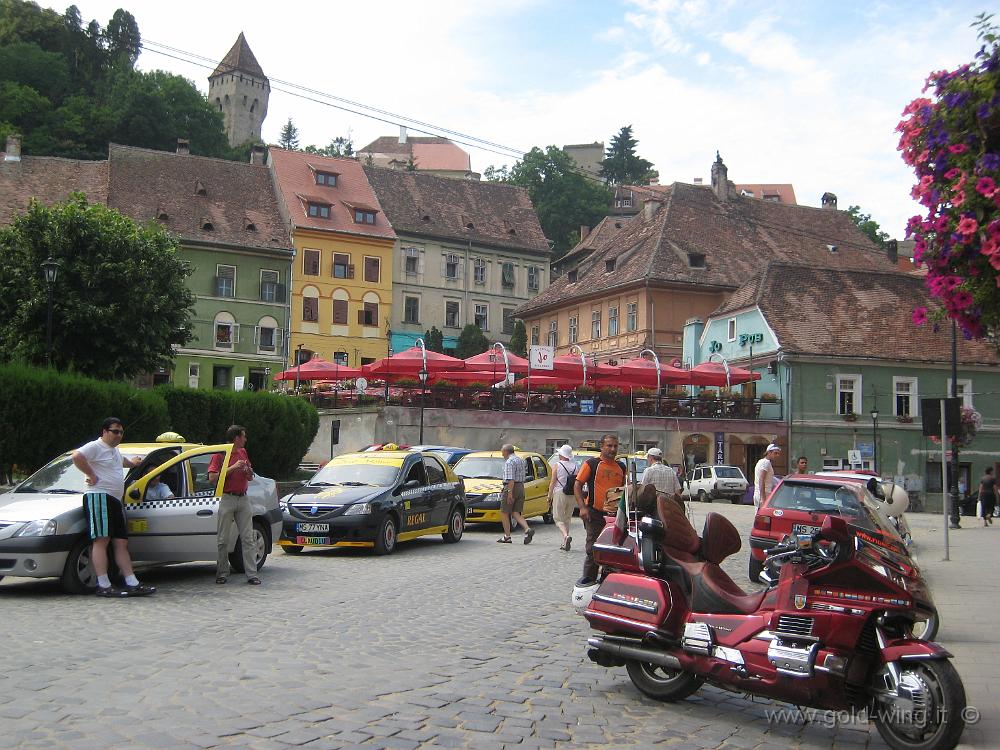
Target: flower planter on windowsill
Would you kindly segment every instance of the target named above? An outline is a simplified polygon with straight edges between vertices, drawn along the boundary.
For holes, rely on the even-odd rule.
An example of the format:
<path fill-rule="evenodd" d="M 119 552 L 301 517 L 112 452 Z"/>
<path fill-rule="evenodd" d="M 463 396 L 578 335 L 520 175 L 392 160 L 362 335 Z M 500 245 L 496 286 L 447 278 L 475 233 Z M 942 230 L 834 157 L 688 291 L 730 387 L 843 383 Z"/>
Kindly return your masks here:
<path fill-rule="evenodd" d="M 844 414 L 840 416 L 846 422 L 856 422 L 858 418 L 856 414 Z"/>
<path fill-rule="evenodd" d="M 910 416 L 900 415 L 896 417 L 896 421 L 900 423 L 907 424 L 913 423 L 914 419 Z"/>

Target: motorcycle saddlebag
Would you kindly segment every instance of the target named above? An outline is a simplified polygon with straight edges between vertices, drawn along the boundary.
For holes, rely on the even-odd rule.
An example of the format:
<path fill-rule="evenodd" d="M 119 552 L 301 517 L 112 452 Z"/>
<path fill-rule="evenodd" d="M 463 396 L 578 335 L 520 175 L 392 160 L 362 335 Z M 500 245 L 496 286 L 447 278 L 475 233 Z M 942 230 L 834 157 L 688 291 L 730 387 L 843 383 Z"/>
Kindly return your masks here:
<path fill-rule="evenodd" d="M 614 543 L 615 527 L 613 523 L 608 523 L 594 544 L 593 552 L 595 561 L 598 565 L 612 570 L 623 571 L 642 572 L 642 568 L 637 545 L 635 538 L 627 534 L 619 546 Z"/>
<path fill-rule="evenodd" d="M 610 573 L 593 596 L 590 604 L 584 614 L 593 628 L 607 632 L 626 632 L 641 635 L 661 627 L 670 614 L 672 603 L 671 593 L 667 582 L 647 576 L 628 573 Z"/>

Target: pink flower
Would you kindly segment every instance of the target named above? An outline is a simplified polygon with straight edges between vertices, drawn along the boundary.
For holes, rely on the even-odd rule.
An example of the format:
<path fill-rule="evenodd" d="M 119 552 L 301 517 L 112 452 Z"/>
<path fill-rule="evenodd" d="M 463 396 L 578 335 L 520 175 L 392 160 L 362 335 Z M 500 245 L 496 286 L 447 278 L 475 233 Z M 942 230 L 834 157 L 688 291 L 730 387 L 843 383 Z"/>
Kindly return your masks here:
<path fill-rule="evenodd" d="M 1000 271 L 1000 253 L 996 253 L 989 257 L 990 265 L 996 270 Z"/>
<path fill-rule="evenodd" d="M 929 158 L 930 154 L 928 149 L 925 149 L 917 155 L 915 159 L 916 163 L 921 164 L 926 162 Z"/>
<path fill-rule="evenodd" d="M 978 223 L 974 217 L 966 216 L 960 220 L 956 231 L 960 234 L 968 237 L 975 234 L 978 229 Z"/>
<path fill-rule="evenodd" d="M 962 310 L 971 306 L 974 300 L 972 294 L 964 290 L 959 290 L 954 293 L 951 298 L 951 303 L 954 309 Z"/>
<path fill-rule="evenodd" d="M 942 233 L 947 231 L 949 227 L 950 222 L 950 218 L 945 214 L 941 214 L 938 218 L 934 224 L 933 229 L 937 232 Z"/>
<path fill-rule="evenodd" d="M 953 198 L 951 202 L 954 207 L 961 207 L 965 203 L 966 195 L 964 190 L 959 190 L 955 192 L 955 193 Z"/>
<path fill-rule="evenodd" d="M 978 180 L 976 184 L 976 190 L 982 195 L 988 198 L 993 196 L 996 190 L 996 183 L 991 177 L 983 177 Z"/>
<path fill-rule="evenodd" d="M 942 279 L 942 285 L 946 292 L 951 292 L 961 285 L 962 279 L 957 276 L 948 276 Z"/>
<path fill-rule="evenodd" d="M 1000 248 L 1000 241 L 994 236 L 992 236 L 981 244 L 980 253 L 986 256 L 994 256 Z"/>
<path fill-rule="evenodd" d="M 961 154 L 966 152 L 969 148 L 963 143 L 959 143 L 957 144 L 953 144 L 948 146 L 948 150 L 953 154 Z"/>
<path fill-rule="evenodd" d="M 919 326 L 923 325 L 927 320 L 927 308 L 922 306 L 913 309 L 912 314 L 912 321 L 914 325 Z M 998 279 L 998 286 L 1000 286 L 1000 279 Z"/>
<path fill-rule="evenodd" d="M 957 168 L 952 168 L 944 174 L 945 179 L 950 180 L 948 181 L 954 180 L 964 173 L 961 170 Z"/>

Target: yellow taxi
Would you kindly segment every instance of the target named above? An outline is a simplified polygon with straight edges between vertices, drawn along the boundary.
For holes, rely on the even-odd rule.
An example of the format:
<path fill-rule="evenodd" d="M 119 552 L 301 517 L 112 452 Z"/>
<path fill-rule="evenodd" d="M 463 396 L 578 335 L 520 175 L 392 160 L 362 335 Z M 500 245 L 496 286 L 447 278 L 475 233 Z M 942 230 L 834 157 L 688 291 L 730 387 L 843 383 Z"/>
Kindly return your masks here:
<path fill-rule="evenodd" d="M 500 451 L 481 451 L 470 453 L 460 459 L 454 468 L 456 474 L 464 480 L 467 505 L 466 521 L 470 523 L 497 523 L 501 522 L 500 507 L 504 459 Z M 523 514 L 525 518 L 541 516 L 546 523 L 552 523 L 547 496 L 550 479 L 550 466 L 539 453 L 515 450 L 515 454 L 525 462 L 525 501 Z"/>

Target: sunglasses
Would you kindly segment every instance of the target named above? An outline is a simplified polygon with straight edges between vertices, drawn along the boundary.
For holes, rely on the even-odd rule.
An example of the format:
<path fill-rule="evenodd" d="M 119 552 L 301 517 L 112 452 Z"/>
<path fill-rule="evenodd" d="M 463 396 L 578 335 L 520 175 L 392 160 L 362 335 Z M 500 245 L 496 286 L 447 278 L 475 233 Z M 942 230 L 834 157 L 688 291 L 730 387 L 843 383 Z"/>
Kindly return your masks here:
<path fill-rule="evenodd" d="M 107 432 L 118 435 L 122 435 L 124 431 L 123 429 L 108 429 Z"/>

